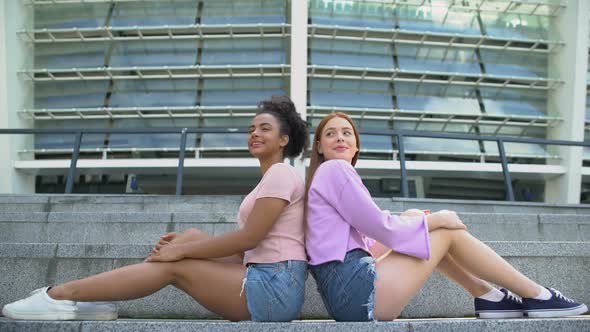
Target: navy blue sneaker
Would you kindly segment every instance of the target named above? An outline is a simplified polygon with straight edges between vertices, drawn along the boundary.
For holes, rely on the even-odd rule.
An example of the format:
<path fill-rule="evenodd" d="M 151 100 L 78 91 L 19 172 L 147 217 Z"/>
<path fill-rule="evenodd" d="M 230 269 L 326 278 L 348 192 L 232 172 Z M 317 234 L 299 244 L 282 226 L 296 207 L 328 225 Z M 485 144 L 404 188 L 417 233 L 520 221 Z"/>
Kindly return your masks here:
<path fill-rule="evenodd" d="M 499 290 L 504 293 L 504 297 L 501 301 L 497 302 L 490 301 L 478 298 L 474 298 L 475 313 L 478 318 L 489 319 L 514 318 L 523 318 L 523 305 L 521 299 L 506 289 L 500 288 Z"/>
<path fill-rule="evenodd" d="M 551 292 L 552 296 L 549 300 L 539 300 L 532 298 L 523 298 L 523 309 L 524 315 L 533 318 L 541 318 L 560 317 L 583 314 L 588 311 L 587 305 L 578 303 L 571 299 L 566 297 L 557 290 L 552 288 L 546 288 Z"/>

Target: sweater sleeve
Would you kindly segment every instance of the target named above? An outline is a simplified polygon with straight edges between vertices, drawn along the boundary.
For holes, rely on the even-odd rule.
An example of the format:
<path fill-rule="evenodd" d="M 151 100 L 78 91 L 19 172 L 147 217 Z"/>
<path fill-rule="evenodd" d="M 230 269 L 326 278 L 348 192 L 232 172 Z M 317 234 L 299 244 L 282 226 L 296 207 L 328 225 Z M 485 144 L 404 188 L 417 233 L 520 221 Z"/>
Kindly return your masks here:
<path fill-rule="evenodd" d="M 427 223 L 424 216 L 403 219 L 386 211 L 382 211 L 371 198 L 370 194 L 362 182 L 358 174 L 351 164 L 342 160 L 324 162 L 314 177 L 321 176 L 320 186 L 315 188 L 322 197 L 337 210 L 341 217 L 360 232 L 400 253 L 423 259 L 430 259 L 430 238 Z"/>

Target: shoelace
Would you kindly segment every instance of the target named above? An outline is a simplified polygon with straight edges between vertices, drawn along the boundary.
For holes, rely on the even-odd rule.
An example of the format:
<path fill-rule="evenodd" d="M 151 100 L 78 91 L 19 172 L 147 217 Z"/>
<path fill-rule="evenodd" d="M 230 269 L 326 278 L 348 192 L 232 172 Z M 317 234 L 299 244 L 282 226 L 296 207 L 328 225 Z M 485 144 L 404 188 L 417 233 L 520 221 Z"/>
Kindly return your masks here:
<path fill-rule="evenodd" d="M 522 304 L 522 300 L 518 297 L 508 290 L 506 290 L 506 295 L 509 300 L 512 300 L 518 303 Z"/>
<path fill-rule="evenodd" d="M 556 298 L 557 297 L 572 303 L 576 303 L 575 301 L 565 296 L 559 291 L 553 288 L 549 288 L 555 293 Z"/>

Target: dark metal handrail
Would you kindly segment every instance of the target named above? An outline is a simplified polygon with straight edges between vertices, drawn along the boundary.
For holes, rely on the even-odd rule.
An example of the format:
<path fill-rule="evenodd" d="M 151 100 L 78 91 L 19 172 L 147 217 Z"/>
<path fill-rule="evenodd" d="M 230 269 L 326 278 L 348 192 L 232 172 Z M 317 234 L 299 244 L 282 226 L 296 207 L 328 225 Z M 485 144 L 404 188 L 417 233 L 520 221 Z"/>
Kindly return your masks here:
<path fill-rule="evenodd" d="M 153 134 L 176 133 L 180 134 L 180 145 L 178 166 L 177 170 L 176 195 L 182 195 L 184 161 L 186 146 L 187 134 L 220 133 L 247 133 L 248 129 L 243 127 L 237 128 L 177 128 L 109 128 L 99 129 L 95 128 L 87 129 L 80 128 L 72 129 L 0 129 L 0 134 L 72 134 L 76 135 L 73 152 L 67 178 L 65 193 L 71 194 L 76 173 L 82 138 L 83 134 Z M 403 137 L 416 137 L 469 140 L 496 141 L 498 145 L 498 150 L 504 178 L 506 193 L 506 200 L 514 202 L 514 196 L 511 179 L 508 169 L 508 164 L 503 142 L 569 146 L 590 147 L 590 142 L 585 142 L 549 139 L 515 137 L 505 136 L 492 136 L 469 134 L 415 131 L 401 130 L 362 130 L 361 134 L 366 135 L 395 136 L 398 144 L 400 168 L 401 193 L 403 197 L 409 197 L 408 181 L 405 156 L 405 150 L 403 142 Z"/>

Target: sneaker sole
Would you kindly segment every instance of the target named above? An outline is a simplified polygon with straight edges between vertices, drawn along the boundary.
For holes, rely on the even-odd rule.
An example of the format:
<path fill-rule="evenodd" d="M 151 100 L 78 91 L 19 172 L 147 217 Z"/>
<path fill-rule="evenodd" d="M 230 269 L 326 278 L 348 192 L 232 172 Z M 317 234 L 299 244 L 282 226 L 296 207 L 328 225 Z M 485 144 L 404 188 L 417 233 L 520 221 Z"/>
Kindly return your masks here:
<path fill-rule="evenodd" d="M 2 313 L 5 317 L 15 320 L 53 320 L 57 321 L 64 320 L 115 320 L 119 317 L 117 312 L 108 312 L 86 313 L 67 313 L 59 312 L 51 313 L 45 312 L 33 313 L 29 312 L 25 313 L 13 312 L 6 308 L 3 308 Z"/>
<path fill-rule="evenodd" d="M 583 304 L 574 308 L 562 309 L 542 310 L 528 311 L 524 311 L 524 314 L 530 318 L 552 318 L 569 316 L 576 315 L 580 315 L 585 313 L 589 310 L 586 305 Z"/>
<path fill-rule="evenodd" d="M 476 317 L 480 318 L 481 319 L 494 319 L 515 318 L 523 318 L 523 312 L 521 311 L 478 311 L 480 312 L 476 312 Z"/>

